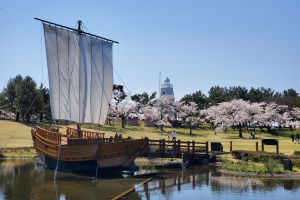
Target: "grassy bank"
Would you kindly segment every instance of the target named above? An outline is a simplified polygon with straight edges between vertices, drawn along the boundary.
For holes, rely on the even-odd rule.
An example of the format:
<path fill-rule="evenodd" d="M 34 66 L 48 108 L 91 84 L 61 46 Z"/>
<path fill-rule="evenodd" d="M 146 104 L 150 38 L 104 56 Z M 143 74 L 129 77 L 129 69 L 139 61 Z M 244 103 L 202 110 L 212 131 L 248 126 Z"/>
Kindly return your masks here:
<path fill-rule="evenodd" d="M 222 142 L 225 151 L 229 151 L 230 141 L 233 141 L 233 150 L 243 150 L 254 151 L 256 142 L 263 138 L 275 138 L 280 140 L 280 152 L 286 154 L 292 154 L 296 151 L 300 151 L 300 144 L 293 144 L 288 136 L 290 132 L 285 130 L 281 132 L 285 133 L 278 136 L 270 135 L 263 130 L 261 133 L 257 132 L 255 140 L 249 139 L 250 133 L 245 131 L 243 134 L 244 138 L 239 138 L 237 130 L 229 130 L 225 133 L 219 133 L 215 134 L 208 126 L 200 129 L 194 130 L 192 135 L 189 134 L 189 129 L 180 128 L 176 129 L 172 128 L 166 128 L 163 132 L 158 128 L 145 127 L 141 126 L 137 127 L 133 126 L 127 126 L 126 128 L 122 128 L 118 125 L 106 125 L 103 127 L 88 125 L 87 124 L 82 127 L 86 129 L 96 130 L 101 132 L 105 132 L 106 137 L 113 136 L 117 132 L 123 134 L 123 137 L 129 137 L 137 138 L 148 137 L 152 139 L 168 139 L 168 136 L 171 131 L 176 130 L 177 134 L 177 138 L 183 141 L 192 140 L 200 142 Z M 31 130 L 32 124 L 26 124 L 5 120 L 0 120 L 0 149 L 13 148 L 23 148 L 32 147 Z M 275 147 L 266 145 L 265 150 L 271 152 L 275 152 Z M 61 126 L 60 131 L 64 134 L 66 126 Z M 259 150 L 261 147 L 259 144 Z M 21 155 L 22 151 L 20 151 Z"/>
<path fill-rule="evenodd" d="M 239 172 L 245 172 L 261 174 L 286 173 L 290 173 L 291 171 L 284 170 L 282 163 L 283 159 L 290 159 L 293 164 L 293 168 L 292 172 L 299 173 L 300 171 L 300 155 L 290 155 L 290 156 L 282 154 L 275 154 L 263 152 L 255 152 L 239 151 L 235 151 L 230 154 L 218 156 L 218 160 L 220 161 L 220 167 L 225 170 Z"/>
<path fill-rule="evenodd" d="M 244 138 L 239 138 L 237 130 L 230 129 L 224 133 L 217 133 L 217 134 L 208 127 L 206 127 L 194 130 L 192 135 L 189 134 L 189 129 L 179 128 L 165 128 L 164 132 L 157 128 L 145 127 L 141 126 L 139 127 L 129 126 L 122 128 L 118 125 L 99 127 L 88 125 L 84 125 L 85 128 L 94 129 L 105 132 L 109 135 L 114 135 L 115 132 L 122 133 L 124 137 L 130 136 L 135 138 L 148 137 L 152 139 L 168 139 L 168 135 L 175 129 L 177 133 L 177 139 L 184 141 L 190 140 L 194 140 L 198 142 L 221 142 L 224 147 L 224 151 L 229 151 L 230 145 L 231 140 L 233 144 L 233 150 L 241 150 L 254 151 L 256 146 L 256 141 L 259 141 L 263 138 L 274 138 L 280 140 L 280 152 L 286 154 L 292 155 L 296 151 L 300 151 L 300 144 L 296 144 L 292 143 L 289 136 L 291 133 L 286 130 L 278 131 L 278 136 L 273 135 L 266 133 L 266 129 L 261 132 L 257 132 L 256 139 L 249 139 L 250 133 L 245 130 L 243 134 Z M 265 146 L 265 150 L 269 152 L 275 152 L 275 146 Z M 261 146 L 259 142 L 259 150 L 261 150 Z"/>
<path fill-rule="evenodd" d="M 4 120 L 0 120 L 0 148 L 8 148 L 27 147 L 32 147 L 31 132 L 31 126 L 23 123 L 19 123 L 12 121 Z"/>
<path fill-rule="evenodd" d="M 0 155 L 1 155 L 5 158 L 17 159 L 18 158 L 34 158 L 36 156 L 36 152 L 34 148 L 32 147 L 19 147 L 17 148 L 3 148 L 0 153 Z"/>

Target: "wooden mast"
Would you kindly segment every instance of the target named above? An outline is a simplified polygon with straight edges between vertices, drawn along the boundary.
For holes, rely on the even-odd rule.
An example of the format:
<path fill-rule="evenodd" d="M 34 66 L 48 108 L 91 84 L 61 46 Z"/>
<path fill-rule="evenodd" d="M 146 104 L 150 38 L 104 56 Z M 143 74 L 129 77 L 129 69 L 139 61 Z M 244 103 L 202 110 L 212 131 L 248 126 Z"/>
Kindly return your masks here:
<path fill-rule="evenodd" d="M 80 89 L 81 82 L 80 77 L 80 68 L 79 71 L 79 92 L 78 90 L 79 94 L 79 106 L 78 104 L 79 108 L 79 117 L 78 121 L 79 120 L 77 124 L 77 134 L 78 138 L 81 138 L 81 128 L 80 123 L 81 115 L 80 117 L 81 111 L 80 113 L 81 108 L 80 103 L 81 96 Z M 81 30 L 81 25 L 82 21 L 80 20 L 78 20 L 78 26 L 77 30 L 78 34 L 79 41 L 78 39 L 79 47 L 79 69 L 80 67 L 81 60 L 80 57 L 81 57 L 80 52 L 80 35 L 82 31 Z"/>

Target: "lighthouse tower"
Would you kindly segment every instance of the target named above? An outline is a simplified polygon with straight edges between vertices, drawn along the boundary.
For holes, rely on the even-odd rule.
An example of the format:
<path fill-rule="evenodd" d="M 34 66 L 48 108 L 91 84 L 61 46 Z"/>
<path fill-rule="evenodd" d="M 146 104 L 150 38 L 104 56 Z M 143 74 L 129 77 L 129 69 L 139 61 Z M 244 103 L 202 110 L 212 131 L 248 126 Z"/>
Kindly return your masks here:
<path fill-rule="evenodd" d="M 170 79 L 167 77 L 164 82 L 161 86 L 160 91 L 160 96 L 173 96 L 174 98 L 173 84 L 170 83 Z"/>

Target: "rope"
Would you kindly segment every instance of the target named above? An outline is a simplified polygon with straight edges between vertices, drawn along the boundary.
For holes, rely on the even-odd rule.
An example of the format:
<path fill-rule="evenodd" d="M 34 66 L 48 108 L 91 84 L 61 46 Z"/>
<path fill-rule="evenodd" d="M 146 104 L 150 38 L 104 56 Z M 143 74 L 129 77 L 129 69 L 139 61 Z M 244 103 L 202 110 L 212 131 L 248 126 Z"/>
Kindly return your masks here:
<path fill-rule="evenodd" d="M 96 148 L 95 154 L 96 166 L 96 170 L 95 179 L 97 182 L 98 174 L 98 169 L 99 165 L 98 167 L 97 154 L 99 143 Z"/>

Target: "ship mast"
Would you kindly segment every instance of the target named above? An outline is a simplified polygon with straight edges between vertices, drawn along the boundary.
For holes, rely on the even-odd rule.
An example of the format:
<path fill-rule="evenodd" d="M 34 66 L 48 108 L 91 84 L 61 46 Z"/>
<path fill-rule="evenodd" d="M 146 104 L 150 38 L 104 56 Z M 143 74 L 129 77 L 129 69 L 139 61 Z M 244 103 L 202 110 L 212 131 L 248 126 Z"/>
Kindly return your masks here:
<path fill-rule="evenodd" d="M 81 112 L 81 108 L 80 103 L 79 104 L 79 114 L 78 118 L 79 117 L 77 125 L 77 132 L 78 138 L 81 138 L 81 129 L 80 122 L 81 114 L 80 116 Z M 80 44 L 80 35 L 82 32 L 81 27 L 82 21 L 80 20 L 78 20 L 78 25 L 77 30 L 79 39 L 78 41 Z M 79 55 L 78 57 L 79 61 L 79 65 L 80 67 L 81 60 L 80 58 L 81 52 L 79 47 Z M 79 103 L 80 101 L 81 98 L 80 87 L 79 88 L 79 92 L 78 90 L 79 95 Z M 81 82 L 80 75 L 80 69 L 79 71 L 79 86 L 80 86 Z"/>

